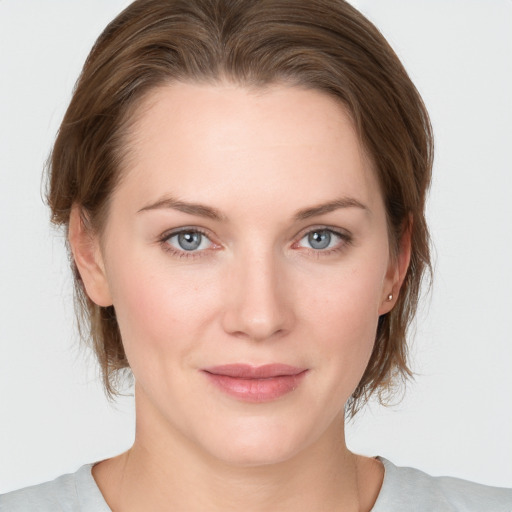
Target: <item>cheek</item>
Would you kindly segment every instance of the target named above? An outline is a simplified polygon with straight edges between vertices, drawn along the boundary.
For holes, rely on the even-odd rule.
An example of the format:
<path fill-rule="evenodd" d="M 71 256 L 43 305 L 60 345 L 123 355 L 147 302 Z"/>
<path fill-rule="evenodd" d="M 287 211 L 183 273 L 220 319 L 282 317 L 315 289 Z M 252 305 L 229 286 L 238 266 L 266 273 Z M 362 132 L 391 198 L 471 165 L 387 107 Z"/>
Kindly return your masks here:
<path fill-rule="evenodd" d="M 327 274 L 320 279 L 312 279 L 306 284 L 302 280 L 303 288 L 300 293 L 304 298 L 310 297 L 303 305 L 305 315 L 317 319 L 318 323 L 328 329 L 350 338 L 357 336 L 358 332 L 367 330 L 368 324 L 377 324 L 384 270 L 377 265 L 368 265 L 341 269 Z M 308 290 L 304 290 L 304 286 L 308 286 Z"/>
<path fill-rule="evenodd" d="M 207 321 L 216 302 L 212 286 L 191 272 L 172 269 L 132 260 L 123 262 L 109 275 L 113 300 L 124 346 L 132 369 L 138 365 L 138 361 L 169 356 L 169 352 L 178 354 L 186 352 L 198 337 L 199 332 Z"/>
<path fill-rule="evenodd" d="M 357 385 L 366 367 L 373 349 L 378 322 L 378 309 L 380 302 L 382 277 L 384 270 L 374 265 L 369 265 L 331 274 L 324 282 L 325 286 L 323 294 L 319 290 L 318 281 L 310 283 L 308 296 L 313 297 L 309 304 L 303 303 L 303 317 L 307 320 L 309 334 L 318 342 L 317 348 L 323 359 L 327 358 L 330 370 L 329 377 L 335 380 L 348 398 Z"/>

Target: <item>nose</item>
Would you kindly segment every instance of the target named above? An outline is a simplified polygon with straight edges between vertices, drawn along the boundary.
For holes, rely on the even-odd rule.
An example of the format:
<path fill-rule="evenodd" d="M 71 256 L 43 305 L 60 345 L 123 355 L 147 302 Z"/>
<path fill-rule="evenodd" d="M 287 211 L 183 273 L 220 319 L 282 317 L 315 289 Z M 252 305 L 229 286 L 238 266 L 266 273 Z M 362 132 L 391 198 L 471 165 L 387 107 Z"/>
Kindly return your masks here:
<path fill-rule="evenodd" d="M 223 327 L 225 331 L 234 336 L 254 341 L 262 341 L 282 336 L 291 330 L 295 318 L 293 312 L 293 291 L 288 289 L 286 275 L 276 256 L 269 251 L 264 253 L 254 250 L 249 252 L 243 257 L 235 258 L 230 267 L 225 289 L 225 308 L 223 314 Z"/>

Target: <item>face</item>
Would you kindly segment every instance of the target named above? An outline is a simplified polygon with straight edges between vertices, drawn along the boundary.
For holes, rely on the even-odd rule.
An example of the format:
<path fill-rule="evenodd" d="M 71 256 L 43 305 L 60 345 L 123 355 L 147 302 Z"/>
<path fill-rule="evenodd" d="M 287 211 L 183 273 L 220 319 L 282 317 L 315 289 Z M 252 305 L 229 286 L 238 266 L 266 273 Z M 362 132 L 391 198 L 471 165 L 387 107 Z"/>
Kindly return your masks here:
<path fill-rule="evenodd" d="M 129 139 L 130 153 L 123 167 L 123 179 L 113 196 L 105 229 L 98 241 L 96 255 L 97 273 L 81 268 L 89 296 L 100 305 L 114 304 L 128 360 L 136 380 L 138 424 L 144 430 L 186 439 L 193 448 L 230 463 L 253 465 L 286 460 L 341 433 L 344 405 L 362 376 L 372 351 L 379 316 L 392 308 L 386 297 L 397 287 L 398 270 L 390 254 L 384 204 L 372 167 L 363 153 L 350 118 L 337 102 L 321 92 L 277 85 L 257 92 L 232 85 L 177 84 L 154 90 L 141 107 Z"/>

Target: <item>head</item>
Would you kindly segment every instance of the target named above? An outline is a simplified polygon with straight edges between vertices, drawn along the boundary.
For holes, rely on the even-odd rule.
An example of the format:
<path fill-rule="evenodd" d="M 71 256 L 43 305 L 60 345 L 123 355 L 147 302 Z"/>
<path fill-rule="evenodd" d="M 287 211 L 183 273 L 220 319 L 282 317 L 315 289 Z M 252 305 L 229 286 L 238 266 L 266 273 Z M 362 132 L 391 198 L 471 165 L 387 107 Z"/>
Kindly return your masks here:
<path fill-rule="evenodd" d="M 130 149 L 134 134 L 162 88 L 183 85 L 241 88 L 256 95 L 291 87 L 295 91 L 312 91 L 338 106 L 350 122 L 379 190 L 385 214 L 390 260 L 398 259 L 406 244 L 411 250 L 388 307 L 377 319 L 374 340 L 368 363 L 349 399 L 348 406 L 353 414 L 374 393 L 386 393 L 396 381 L 408 376 L 406 334 L 416 309 L 423 274 L 429 267 L 429 242 L 424 210 L 432 163 L 432 136 L 427 112 L 418 93 L 394 52 L 376 28 L 349 4 L 339 0 L 299 0 L 295 2 L 270 0 L 137 0 L 118 16 L 99 37 L 86 62 L 56 140 L 49 166 L 49 200 L 54 222 L 68 228 L 73 215 L 79 218 L 82 230 L 103 241 L 108 230 L 112 198 L 123 183 L 124 172 L 132 157 Z M 110 394 L 116 393 L 117 377 L 130 367 L 124 347 L 115 303 L 92 301 L 72 257 L 78 308 L 82 321 L 82 333 L 91 340 L 101 366 L 106 390 Z"/>

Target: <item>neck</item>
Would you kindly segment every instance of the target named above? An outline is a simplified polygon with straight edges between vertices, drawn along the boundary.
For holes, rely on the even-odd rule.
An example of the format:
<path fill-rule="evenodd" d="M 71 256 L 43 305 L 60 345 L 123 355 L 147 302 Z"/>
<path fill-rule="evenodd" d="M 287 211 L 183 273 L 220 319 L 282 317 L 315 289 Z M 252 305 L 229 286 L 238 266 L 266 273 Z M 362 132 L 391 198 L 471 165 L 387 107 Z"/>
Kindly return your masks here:
<path fill-rule="evenodd" d="M 362 473 L 366 479 L 369 466 L 347 449 L 344 436 L 344 422 L 342 417 L 336 418 L 322 437 L 309 446 L 285 460 L 262 465 L 238 465 L 218 459 L 205 452 L 179 432 L 170 430 L 169 426 L 151 417 L 147 410 L 140 411 L 138 406 L 136 437 L 133 447 L 125 453 L 95 466 L 93 474 L 107 502 L 113 510 L 124 512 L 177 510 L 222 512 L 243 510 L 248 512 L 313 510 L 334 511 L 370 510 L 377 495 L 383 475 L 378 475 L 379 480 L 372 493 L 364 492 L 359 484 Z"/>

